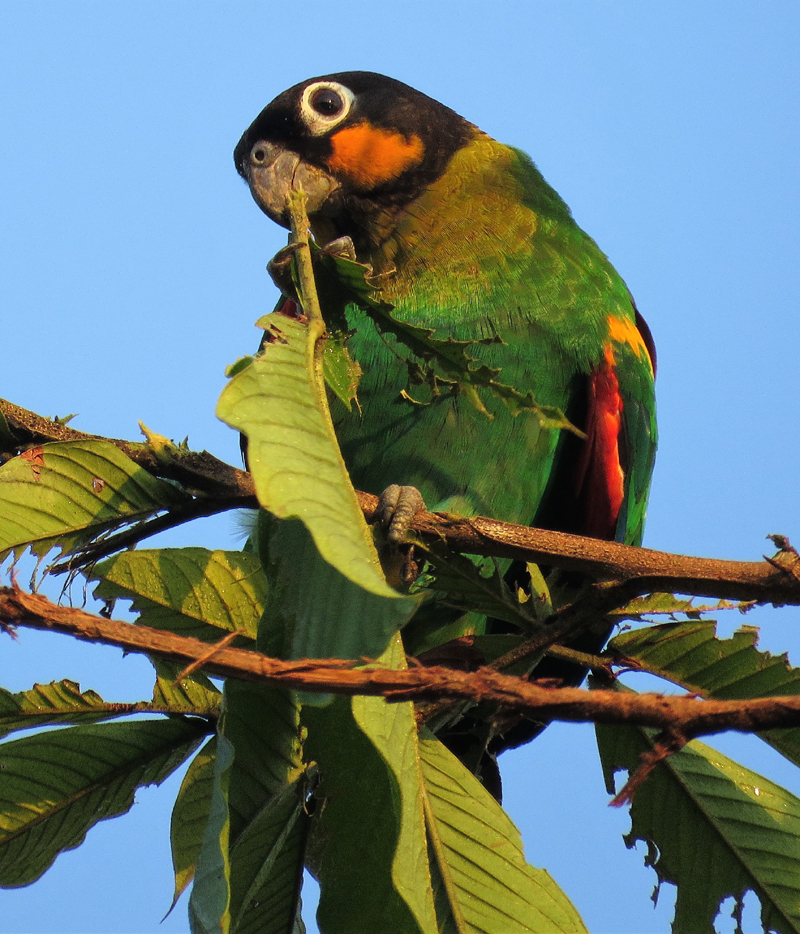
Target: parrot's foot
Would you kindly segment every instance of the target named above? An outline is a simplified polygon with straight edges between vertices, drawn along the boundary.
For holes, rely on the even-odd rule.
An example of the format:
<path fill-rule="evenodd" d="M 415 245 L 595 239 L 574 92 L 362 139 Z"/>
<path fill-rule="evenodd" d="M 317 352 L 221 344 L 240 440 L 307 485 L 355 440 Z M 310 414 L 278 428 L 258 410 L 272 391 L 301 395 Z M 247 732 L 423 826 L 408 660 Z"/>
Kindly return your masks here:
<path fill-rule="evenodd" d="M 402 486 L 394 484 L 385 489 L 380 496 L 375 518 L 386 528 L 386 536 L 390 544 L 396 545 L 401 543 L 406 536 L 413 520 L 417 513 L 426 511 L 426 506 L 420 493 L 414 486 Z"/>
<path fill-rule="evenodd" d="M 343 236 L 330 242 L 321 248 L 321 253 L 327 255 L 344 258 L 355 262 L 357 257 L 355 247 L 352 238 L 348 236 Z"/>
<path fill-rule="evenodd" d="M 292 276 L 292 260 L 300 244 L 296 243 L 291 243 L 279 250 L 267 265 L 267 271 L 275 285 L 283 295 L 293 300 L 298 301 L 297 291 Z"/>
<path fill-rule="evenodd" d="M 298 297 L 292 275 L 292 262 L 296 251 L 300 248 L 301 244 L 294 242 L 288 244 L 277 252 L 267 265 L 267 271 L 276 287 L 288 298 L 297 301 Z M 343 236 L 332 241 L 320 249 L 320 254 L 356 261 L 356 252 L 352 239 L 348 236 Z"/>

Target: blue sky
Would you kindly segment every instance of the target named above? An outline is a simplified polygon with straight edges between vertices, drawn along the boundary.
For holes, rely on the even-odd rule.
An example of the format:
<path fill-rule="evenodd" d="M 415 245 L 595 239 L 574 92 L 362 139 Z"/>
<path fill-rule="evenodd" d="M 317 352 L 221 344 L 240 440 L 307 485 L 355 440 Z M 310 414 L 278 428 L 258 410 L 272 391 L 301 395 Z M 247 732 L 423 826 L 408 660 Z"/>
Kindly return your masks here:
<path fill-rule="evenodd" d="M 257 210 L 232 166 L 232 147 L 258 111 L 281 90 L 311 75 L 359 68 L 387 73 L 446 103 L 495 137 L 528 151 L 627 280 L 658 341 L 660 446 L 645 543 L 653 548 L 752 560 L 771 548 L 763 536 L 778 531 L 799 542 L 800 393 L 797 388 L 800 219 L 798 164 L 800 7 L 791 2 L 671 2 L 576 0 L 468 2 L 210 3 L 16 2 L 0 4 L 0 293 L 3 333 L 0 395 L 44 414 L 80 413 L 75 428 L 120 437 L 136 437 L 139 418 L 154 430 L 237 463 L 238 439 L 212 415 L 226 365 L 258 343 L 253 321 L 272 307 L 275 294 L 263 267 L 285 236 Z M 563 726 L 503 760 L 508 807 L 523 832 L 530 861 L 549 870 L 575 901 L 593 934 L 668 931 L 672 894 L 666 887 L 655 911 L 648 899 L 656 877 L 621 841 L 628 815 L 607 808 L 591 728 Z M 166 822 L 178 779 L 143 792 L 130 816 L 95 827 L 82 849 L 65 855 L 34 888 L 0 893 L 0 933 L 187 931 L 183 904 L 160 926 L 171 892 Z M 108 698 L 135 699 L 148 693 L 148 663 L 116 652 L 23 632 L 18 643 L 1 645 L 0 684 L 13 689 L 70 676 Z M 762 626 L 761 646 L 800 658 L 798 610 L 754 612 L 745 621 Z M 800 794 L 800 783 L 790 767 L 744 740 L 723 739 L 715 744 Z M 169 543 L 235 547 L 235 523 L 225 516 L 171 537 Z M 726 633 L 742 620 L 722 620 Z"/>

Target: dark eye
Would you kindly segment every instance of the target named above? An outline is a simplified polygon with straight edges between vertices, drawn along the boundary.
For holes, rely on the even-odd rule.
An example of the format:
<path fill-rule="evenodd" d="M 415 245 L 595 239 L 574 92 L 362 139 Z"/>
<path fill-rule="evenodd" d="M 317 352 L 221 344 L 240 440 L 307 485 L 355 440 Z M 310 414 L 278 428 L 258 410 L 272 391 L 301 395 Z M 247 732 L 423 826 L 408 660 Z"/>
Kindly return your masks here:
<path fill-rule="evenodd" d="M 322 87 L 315 91 L 311 96 L 309 102 L 312 108 L 319 114 L 328 117 L 336 116 L 341 113 L 344 108 L 345 103 L 339 93 L 333 89 L 328 87 Z"/>
<path fill-rule="evenodd" d="M 354 104 L 354 95 L 347 87 L 338 82 L 326 80 L 311 83 L 304 90 L 299 103 L 300 116 L 308 132 L 313 136 L 320 136 L 330 132 L 334 127 L 340 125 L 348 116 Z"/>

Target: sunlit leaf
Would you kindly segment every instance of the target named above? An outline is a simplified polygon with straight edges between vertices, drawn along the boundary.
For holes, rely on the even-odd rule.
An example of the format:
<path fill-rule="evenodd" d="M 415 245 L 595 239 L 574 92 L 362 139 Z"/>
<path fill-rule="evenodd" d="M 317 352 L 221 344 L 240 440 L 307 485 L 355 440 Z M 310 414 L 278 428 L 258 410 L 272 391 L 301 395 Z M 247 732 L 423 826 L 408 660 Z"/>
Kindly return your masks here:
<path fill-rule="evenodd" d="M 777 657 L 757 649 L 757 628 L 743 626 L 729 639 L 716 638 L 716 625 L 709 620 L 652 626 L 619 634 L 610 644 L 611 649 L 638 662 L 646 669 L 703 696 L 723 700 L 800 694 L 800 669 L 791 667 L 785 654 Z M 800 727 L 765 731 L 757 734 L 795 764 L 800 766 Z"/>
<path fill-rule="evenodd" d="M 37 684 L 30 690 L 14 693 L 0 689 L 0 739 L 17 730 L 60 724 L 91 722 L 120 715 L 94 691 L 80 692 L 80 685 L 72 681 L 64 680 L 47 684 Z"/>
<path fill-rule="evenodd" d="M 113 444 L 103 441 L 54 442 L 26 451 L 0 467 L 0 559 L 13 550 L 29 546 L 38 555 L 43 555 L 56 546 L 67 550 L 109 529 L 147 517 L 183 501 L 184 497 L 176 486 L 154 477 L 131 460 Z"/>
<path fill-rule="evenodd" d="M 161 660 L 155 660 L 157 677 L 153 692 L 152 705 L 156 708 L 165 708 L 172 711 L 190 714 L 215 717 L 219 715 L 222 695 L 210 679 L 201 671 L 195 671 L 188 677 L 176 680 L 183 666 Z"/>
<path fill-rule="evenodd" d="M 209 641 L 218 641 L 225 632 L 238 631 L 251 639 L 255 638 L 265 599 L 265 580 L 257 555 L 242 551 L 212 551 L 202 548 L 188 547 L 126 551 L 97 564 L 89 574 L 90 580 L 100 580 L 94 594 L 100 600 L 131 599 L 142 624 Z"/>
<path fill-rule="evenodd" d="M 278 518 L 298 517 L 306 524 L 322 556 L 353 582 L 377 594 L 403 602 L 384 581 L 366 524 L 348 477 L 329 418 L 321 379 L 316 371 L 314 354 L 318 335 L 306 322 L 275 312 L 261 320 L 270 337 L 255 362 L 234 377 L 223 392 L 218 405 L 218 416 L 248 436 L 248 456 L 260 503 Z"/>
<path fill-rule="evenodd" d="M 625 606 L 618 609 L 610 611 L 609 616 L 622 619 L 640 619 L 645 616 L 664 615 L 672 616 L 679 614 L 695 618 L 699 618 L 701 614 L 731 610 L 745 611 L 753 606 L 753 602 L 745 602 L 721 600 L 713 604 L 701 604 L 696 602 L 696 598 L 680 598 L 670 593 L 654 593 L 648 595 L 637 597 Z"/>
<path fill-rule="evenodd" d="M 330 420 L 324 387 L 314 353 L 320 329 L 284 314 L 274 313 L 262 321 L 270 337 L 258 358 L 232 380 L 223 393 L 218 406 L 219 417 L 248 436 L 248 456 L 260 503 L 274 516 L 289 521 L 271 523 L 260 554 L 270 583 L 281 591 L 269 603 L 286 617 L 291 636 L 283 657 L 321 656 L 356 657 L 380 654 L 392 636 L 414 611 L 416 600 L 398 595 L 385 581 L 372 540 L 342 460 Z M 352 629 L 348 620 L 336 619 L 336 608 L 357 601 L 350 613 L 360 612 L 358 628 Z M 315 579 L 315 586 L 308 587 L 307 580 Z"/>
<path fill-rule="evenodd" d="M 556 932 L 586 932 L 585 928 L 575 908 L 546 871 L 534 868 L 525 861 L 519 832 L 502 808 L 465 766 L 428 731 L 423 731 L 419 744 L 427 812 L 427 824 L 440 876 L 439 913 L 443 914 L 442 902 L 448 906 L 450 931 L 462 934 L 549 934 Z"/>

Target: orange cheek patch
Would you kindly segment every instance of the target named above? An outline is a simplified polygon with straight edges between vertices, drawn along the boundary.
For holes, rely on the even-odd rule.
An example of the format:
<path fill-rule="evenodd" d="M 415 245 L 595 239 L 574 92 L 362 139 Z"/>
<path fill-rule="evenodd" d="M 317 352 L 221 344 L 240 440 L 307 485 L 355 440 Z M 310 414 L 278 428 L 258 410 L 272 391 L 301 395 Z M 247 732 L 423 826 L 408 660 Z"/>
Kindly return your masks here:
<path fill-rule="evenodd" d="M 609 338 L 617 343 L 629 345 L 638 356 L 647 360 L 652 371 L 653 367 L 649 352 L 642 336 L 635 324 L 628 319 L 621 319 L 609 314 L 608 318 L 609 330 Z"/>
<path fill-rule="evenodd" d="M 367 123 L 360 123 L 335 133 L 330 140 L 334 152 L 327 161 L 327 166 L 332 172 L 345 175 L 359 188 L 369 190 L 396 178 L 408 169 L 420 163 L 424 155 L 424 146 L 421 139 L 415 135 L 407 137 L 395 131 L 377 128 Z"/>

